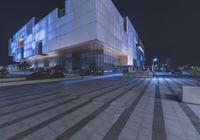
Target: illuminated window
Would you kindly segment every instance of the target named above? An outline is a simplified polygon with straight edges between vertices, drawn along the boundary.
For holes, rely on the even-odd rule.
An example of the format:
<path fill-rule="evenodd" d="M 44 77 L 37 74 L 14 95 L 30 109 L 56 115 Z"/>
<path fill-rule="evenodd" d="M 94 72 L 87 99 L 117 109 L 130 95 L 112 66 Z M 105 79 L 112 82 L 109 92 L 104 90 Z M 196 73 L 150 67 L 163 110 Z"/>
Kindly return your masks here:
<path fill-rule="evenodd" d="M 25 39 L 21 38 L 18 40 L 18 46 L 19 48 L 23 48 L 24 40 Z"/>

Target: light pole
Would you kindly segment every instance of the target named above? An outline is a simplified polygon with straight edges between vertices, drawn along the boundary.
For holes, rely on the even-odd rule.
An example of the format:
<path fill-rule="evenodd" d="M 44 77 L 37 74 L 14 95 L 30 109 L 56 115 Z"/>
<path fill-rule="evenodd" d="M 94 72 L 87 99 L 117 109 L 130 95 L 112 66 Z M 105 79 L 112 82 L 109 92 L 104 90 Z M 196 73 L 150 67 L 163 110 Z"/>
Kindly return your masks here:
<path fill-rule="evenodd" d="M 153 59 L 152 71 L 154 72 L 155 70 L 155 62 L 159 60 L 156 58 Z"/>

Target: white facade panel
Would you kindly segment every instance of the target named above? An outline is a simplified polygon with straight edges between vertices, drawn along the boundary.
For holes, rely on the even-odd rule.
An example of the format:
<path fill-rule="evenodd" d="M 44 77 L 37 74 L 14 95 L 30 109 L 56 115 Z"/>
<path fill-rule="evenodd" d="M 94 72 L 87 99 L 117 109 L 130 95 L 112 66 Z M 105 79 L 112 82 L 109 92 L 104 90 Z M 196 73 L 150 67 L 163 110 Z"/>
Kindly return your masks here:
<path fill-rule="evenodd" d="M 113 3 L 109 0 L 100 0 L 98 1 L 97 2 L 97 22 L 98 20 L 97 32 L 98 36 L 97 34 L 98 39 L 114 49 L 115 49 L 124 53 L 127 57 L 127 63 L 128 65 L 132 65 L 133 63 L 133 49 L 137 49 L 132 47 L 136 47 L 136 45 L 130 44 L 128 42 L 128 34 L 124 29 L 124 20 L 123 18 L 117 10 Z"/>
<path fill-rule="evenodd" d="M 95 40 L 102 42 L 105 46 L 113 49 L 120 52 L 127 57 L 127 65 L 133 65 L 133 59 L 137 59 L 136 48 L 138 37 L 136 32 L 134 28 L 128 18 L 124 19 L 118 11 L 114 5 L 111 0 L 66 0 L 65 9 L 65 15 L 59 17 L 59 9 L 55 9 L 49 14 L 38 22 L 33 18 L 14 35 L 10 46 L 11 52 L 14 57 L 14 60 L 17 61 L 22 59 L 22 53 L 25 60 L 29 57 L 38 55 L 38 44 L 42 41 L 42 49 L 43 53 L 48 54 L 48 53 L 59 49 L 68 48 L 72 47 L 72 46 Z M 19 47 L 19 39 L 23 40 L 23 49 Z M 21 52 L 24 51 L 24 53 Z"/>

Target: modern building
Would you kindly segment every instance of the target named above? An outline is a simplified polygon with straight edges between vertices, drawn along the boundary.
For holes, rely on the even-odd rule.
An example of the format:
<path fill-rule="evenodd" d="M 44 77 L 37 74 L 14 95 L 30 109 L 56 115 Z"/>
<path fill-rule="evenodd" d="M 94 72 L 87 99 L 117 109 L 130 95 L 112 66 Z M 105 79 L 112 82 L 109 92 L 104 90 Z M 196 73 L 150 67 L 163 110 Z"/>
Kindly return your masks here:
<path fill-rule="evenodd" d="M 45 17 L 39 20 L 38 18 L 34 17 L 17 32 L 13 36 L 9 41 L 9 55 L 12 56 L 15 62 L 26 61 L 30 63 L 35 67 L 53 67 L 59 65 L 65 65 L 74 70 L 80 70 L 101 73 L 108 71 L 115 71 L 121 69 L 131 69 L 134 67 L 144 67 L 144 47 L 140 40 L 136 31 L 130 21 L 128 17 L 122 17 L 111 0 L 66 0 L 65 9 L 55 9 Z"/>

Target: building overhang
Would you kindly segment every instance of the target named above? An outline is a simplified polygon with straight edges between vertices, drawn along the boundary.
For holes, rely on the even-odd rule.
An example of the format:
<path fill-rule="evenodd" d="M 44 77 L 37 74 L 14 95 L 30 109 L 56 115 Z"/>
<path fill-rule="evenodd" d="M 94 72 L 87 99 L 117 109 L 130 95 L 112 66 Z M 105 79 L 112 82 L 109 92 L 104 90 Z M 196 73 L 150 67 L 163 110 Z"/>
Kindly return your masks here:
<path fill-rule="evenodd" d="M 91 50 L 104 50 L 104 48 L 105 48 L 110 51 L 115 55 L 119 57 L 127 57 L 127 55 L 122 52 L 118 50 L 114 49 L 111 47 L 100 41 L 96 40 L 92 40 L 92 41 L 87 42 L 75 45 L 69 47 L 65 47 L 60 49 L 58 49 L 45 53 L 45 55 L 40 55 L 32 56 L 25 59 L 29 61 L 39 60 L 47 58 L 56 57 L 60 56 L 65 55 L 68 53 L 74 53 L 85 52 Z"/>

